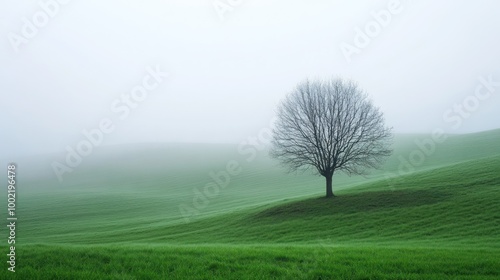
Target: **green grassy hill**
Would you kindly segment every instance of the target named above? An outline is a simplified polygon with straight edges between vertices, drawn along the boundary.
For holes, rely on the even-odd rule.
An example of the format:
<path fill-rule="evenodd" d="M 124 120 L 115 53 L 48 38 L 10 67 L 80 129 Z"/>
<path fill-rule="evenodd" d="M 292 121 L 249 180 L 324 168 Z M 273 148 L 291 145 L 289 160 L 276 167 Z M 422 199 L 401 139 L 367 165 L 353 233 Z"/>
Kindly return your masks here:
<path fill-rule="evenodd" d="M 234 242 L 257 243 L 300 243 L 309 244 L 320 241 L 332 244 L 370 243 L 389 245 L 417 244 L 423 247 L 433 247 L 436 242 L 452 247 L 468 246 L 500 249 L 500 156 L 471 161 L 429 171 L 424 171 L 402 178 L 393 190 L 387 190 L 384 182 L 376 182 L 339 192 L 339 197 L 333 199 L 313 198 L 271 205 L 205 220 L 187 225 L 172 226 L 164 229 L 161 234 L 143 231 L 144 237 L 154 235 L 159 240 L 167 242 L 194 243 L 230 243 Z"/>
<path fill-rule="evenodd" d="M 400 172 L 401 158 L 407 158 L 419 148 L 414 139 L 428 139 L 427 135 L 402 135 L 395 138 L 395 151 L 382 170 L 376 171 L 367 177 L 348 177 L 339 173 L 334 179 L 337 198 L 323 199 L 324 181 L 310 174 L 288 175 L 267 156 L 265 150 L 258 151 L 255 160 L 247 161 L 247 157 L 238 153 L 238 146 L 193 144 L 101 147 L 61 183 L 53 178 L 19 178 L 19 271 L 16 275 L 20 279 L 67 279 L 71 269 L 79 278 L 144 279 L 155 277 L 162 279 L 216 279 L 295 278 L 318 279 L 426 279 L 496 279 L 500 274 L 500 148 L 500 129 L 476 134 L 448 136 L 446 142 L 437 144 L 420 165 L 413 166 L 414 172 Z M 230 183 L 216 195 L 207 199 L 208 203 L 186 222 L 178 207 L 182 205 L 193 208 L 194 189 L 202 190 L 205 185 L 213 181 L 209 173 L 223 170 L 230 159 L 238 162 L 242 169 L 240 175 L 230 176 Z M 34 168 L 19 162 L 19 170 Z"/>
<path fill-rule="evenodd" d="M 388 190 L 384 180 L 337 192 L 339 196 L 331 200 L 315 196 L 305 199 L 293 199 L 289 201 L 275 202 L 252 208 L 229 210 L 222 214 L 185 224 L 146 223 L 147 219 L 141 220 L 138 213 L 133 221 L 128 220 L 128 226 L 124 226 L 120 220 L 111 220 L 105 225 L 94 224 L 91 217 L 80 217 L 75 213 L 67 213 L 66 228 L 54 227 L 55 234 L 33 234 L 31 239 L 38 243 L 69 243 L 73 244 L 134 243 L 204 244 L 217 243 L 260 244 L 293 243 L 310 244 L 320 241 L 335 244 L 365 243 L 382 244 L 415 244 L 432 247 L 433 242 L 438 242 L 442 245 L 455 246 L 494 247 L 500 249 L 500 171 L 500 155 L 482 159 L 468 161 L 445 167 L 420 172 L 400 178 L 392 190 Z M 92 229 L 92 235 L 88 230 L 77 232 L 72 227 Z"/>

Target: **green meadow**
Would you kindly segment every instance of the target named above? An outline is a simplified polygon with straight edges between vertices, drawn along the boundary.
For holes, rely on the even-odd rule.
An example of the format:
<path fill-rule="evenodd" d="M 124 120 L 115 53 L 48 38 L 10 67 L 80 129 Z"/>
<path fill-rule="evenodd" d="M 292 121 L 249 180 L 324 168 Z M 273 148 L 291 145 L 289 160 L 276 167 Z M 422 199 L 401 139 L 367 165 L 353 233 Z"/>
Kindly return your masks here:
<path fill-rule="evenodd" d="M 16 273 L 7 271 L 7 244 L 3 241 L 4 268 L 0 274 L 1 279 L 500 279 L 500 129 L 465 135 L 450 135 L 441 143 L 433 142 L 431 136 L 422 134 L 395 135 L 394 152 L 382 169 L 365 176 L 349 177 L 342 173 L 334 175 L 334 192 L 338 197 L 324 199 L 325 180 L 310 173 L 289 174 L 268 156 L 265 146 L 245 147 L 255 153 L 242 153 L 237 144 L 165 144 L 151 143 L 99 147 L 59 183 L 49 168 L 51 161 L 65 159 L 60 155 L 47 155 L 31 160 L 18 162 L 17 204 Z M 227 169 L 228 162 L 237 163 L 240 173 L 226 177 L 219 175 Z M 217 178 L 226 181 L 226 185 L 204 195 L 205 187 L 217 183 Z M 7 217 L 6 207 L 1 208 L 2 217 Z M 0 196 L 4 202 L 7 195 L 4 191 Z"/>

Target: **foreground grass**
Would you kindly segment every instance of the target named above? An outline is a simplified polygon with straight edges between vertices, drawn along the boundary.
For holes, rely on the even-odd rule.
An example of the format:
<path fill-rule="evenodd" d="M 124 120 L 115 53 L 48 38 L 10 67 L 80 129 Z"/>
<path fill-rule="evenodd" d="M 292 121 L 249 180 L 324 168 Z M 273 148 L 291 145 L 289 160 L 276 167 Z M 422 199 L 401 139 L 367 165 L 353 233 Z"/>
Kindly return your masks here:
<path fill-rule="evenodd" d="M 184 246 L 179 247 L 153 246 L 140 247 L 136 246 L 50 246 L 31 245 L 19 247 L 19 257 L 15 274 L 3 269 L 0 273 L 0 279 L 498 279 L 500 272 L 498 261 L 500 257 L 500 250 L 459 250 L 455 249 L 403 248 L 396 249 L 367 247 L 298 246 Z"/>

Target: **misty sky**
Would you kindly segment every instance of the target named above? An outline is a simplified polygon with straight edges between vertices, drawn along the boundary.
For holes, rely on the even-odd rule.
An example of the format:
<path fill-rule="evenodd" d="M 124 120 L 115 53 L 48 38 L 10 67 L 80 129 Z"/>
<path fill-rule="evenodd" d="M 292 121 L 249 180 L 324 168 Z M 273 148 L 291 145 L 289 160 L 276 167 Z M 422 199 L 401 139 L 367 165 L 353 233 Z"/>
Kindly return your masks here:
<path fill-rule="evenodd" d="M 339 76 L 357 81 L 384 113 L 388 125 L 394 127 L 395 132 L 429 132 L 439 127 L 452 134 L 500 128 L 500 86 L 489 96 L 483 91 L 483 100 L 474 99 L 475 89 L 481 85 L 480 77 L 500 82 L 500 1 L 401 1 L 397 12 L 374 32 L 368 43 L 347 59 L 342 50 L 342 44 L 355 47 L 356 28 L 364 30 L 382 10 L 387 11 L 391 1 L 266 1 L 262 0 L 134 1 L 73 1 L 48 7 L 53 16 L 43 23 L 44 10 L 37 1 L 3 1 L 0 13 L 0 86 L 2 92 L 0 133 L 2 154 L 60 151 L 82 139 L 82 130 L 97 128 L 103 119 L 111 119 L 115 130 L 105 136 L 104 144 L 139 142 L 238 142 L 267 126 L 279 101 L 298 83 L 307 78 L 326 78 Z M 154 89 L 146 92 L 146 97 L 126 114 L 121 95 L 130 96 L 132 90 L 148 79 L 151 87 L 155 78 L 145 78 L 156 68 L 169 73 Z M 473 110 L 461 116 L 453 107 L 464 102 Z M 23 29 L 36 20 L 40 26 L 36 30 L 23 36 Z M 50 0 L 41 3 L 59 3 Z"/>

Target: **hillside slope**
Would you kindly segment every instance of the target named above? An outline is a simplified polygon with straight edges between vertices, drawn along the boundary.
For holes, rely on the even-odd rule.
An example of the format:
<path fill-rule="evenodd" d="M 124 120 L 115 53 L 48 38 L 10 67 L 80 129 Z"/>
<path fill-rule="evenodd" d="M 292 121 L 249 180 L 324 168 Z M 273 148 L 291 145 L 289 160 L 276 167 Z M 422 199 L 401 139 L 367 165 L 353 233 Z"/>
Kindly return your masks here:
<path fill-rule="evenodd" d="M 192 232 L 208 233 L 200 227 L 218 231 L 221 225 L 230 231 L 241 232 L 241 238 L 231 236 L 230 232 L 213 240 L 252 242 L 267 241 L 254 236 L 269 236 L 268 241 L 288 242 L 297 240 L 316 239 L 312 235 L 322 236 L 320 228 L 303 237 L 286 234 L 279 238 L 256 230 L 260 227 L 250 228 L 240 227 L 238 223 L 249 224 L 259 221 L 275 222 L 283 219 L 283 232 L 293 231 L 289 227 L 310 227 L 306 224 L 298 224 L 283 217 L 248 218 L 244 220 L 239 216 L 222 218 L 226 222 L 216 227 L 210 219 L 233 212 L 244 213 L 253 209 L 263 209 L 283 202 L 322 196 L 324 191 L 324 179 L 307 174 L 290 175 L 268 158 L 265 150 L 257 151 L 257 157 L 251 161 L 238 153 L 237 146 L 193 144 L 164 145 L 158 144 L 152 146 L 147 144 L 98 150 L 61 183 L 53 178 L 29 179 L 23 175 L 29 173 L 29 164 L 19 163 L 18 191 L 22 204 L 18 211 L 19 218 L 23 221 L 23 233 L 20 237 L 24 242 L 65 243 L 92 243 L 125 241 L 148 242 L 209 242 L 205 239 L 196 237 Z M 426 173 L 409 174 L 384 180 L 384 175 L 390 172 L 397 175 L 399 157 L 410 154 L 415 148 L 414 139 L 427 136 L 397 136 L 394 154 L 388 161 L 383 170 L 375 172 L 368 178 L 359 177 L 349 178 L 338 173 L 334 179 L 334 188 L 341 197 L 330 207 L 339 207 L 344 203 L 362 206 L 368 202 L 378 206 L 377 201 L 391 200 L 394 206 L 385 208 L 384 213 L 396 217 L 411 217 L 410 213 L 396 214 L 398 203 L 420 203 L 419 207 L 438 207 L 435 202 L 441 202 L 445 205 L 459 205 L 453 191 L 465 193 L 466 189 L 448 186 L 446 182 L 480 184 L 484 176 L 480 175 L 482 166 L 492 166 L 489 171 L 496 172 L 495 161 L 487 164 L 479 160 L 487 156 L 500 155 L 500 129 L 476 134 L 449 136 L 448 140 L 436 147 L 435 153 L 427 157 L 425 163 L 414 169 Z M 189 217 L 189 224 L 185 223 L 180 207 L 194 207 L 193 202 L 206 185 L 215 181 L 209 174 L 224 171 L 229 160 L 236 160 L 242 168 L 240 175 L 230 177 L 229 184 L 216 195 L 208 199 L 205 206 Z M 377 229 L 371 223 L 379 223 L 375 216 L 364 223 L 357 223 L 353 226 L 360 240 L 375 234 Z M 402 239 L 423 233 L 425 224 L 421 222 L 422 229 L 414 233 L 395 230 L 386 239 L 396 233 Z M 333 230 L 346 238 L 337 237 L 337 240 L 347 240 L 347 232 L 338 232 L 339 227 L 332 224 Z M 385 222 L 395 225 L 382 224 L 386 227 L 396 227 L 399 222 L 396 218 Z M 360 211 L 358 218 L 373 215 L 373 213 Z M 446 177 L 433 168 L 444 167 Z M 320 205 L 327 202 L 312 199 L 311 204 Z M 355 218 L 351 213 L 346 213 L 346 221 Z M 487 193 L 487 200 L 496 197 L 494 193 Z M 426 188 L 432 184 L 436 185 L 435 189 Z M 462 161 L 463 165 L 451 166 Z M 363 232 L 363 227 L 372 229 Z M 429 177 L 432 181 L 421 181 Z M 411 191 L 405 189 L 415 185 Z M 379 191 L 376 195 L 368 192 Z M 136 234 L 141 238 L 136 238 L 131 235 Z M 448 211 L 446 207 L 439 211 Z M 432 208 L 430 212 L 440 210 Z M 4 215 L 6 209 L 0 209 Z M 320 219 L 332 219 L 325 216 Z M 6 195 L 2 192 L 0 199 Z M 348 199 L 353 201 L 341 202 Z"/>
<path fill-rule="evenodd" d="M 213 217 L 186 224 L 168 225 L 141 223 L 138 219 L 127 227 L 116 227 L 112 229 L 112 221 L 107 231 L 76 232 L 69 227 L 59 230 L 56 239 L 50 235 L 31 236 L 30 242 L 51 243 L 55 240 L 62 243 L 95 244 L 120 242 L 149 243 L 207 244 L 212 243 L 260 244 L 293 243 L 313 244 L 319 242 L 327 244 L 398 244 L 426 246 L 432 247 L 436 242 L 443 246 L 468 246 L 492 248 L 500 248 L 500 171 L 500 156 L 496 156 L 457 164 L 428 171 L 424 171 L 403 177 L 389 191 L 383 180 L 343 191 L 334 199 L 314 198 L 272 204 Z"/>

